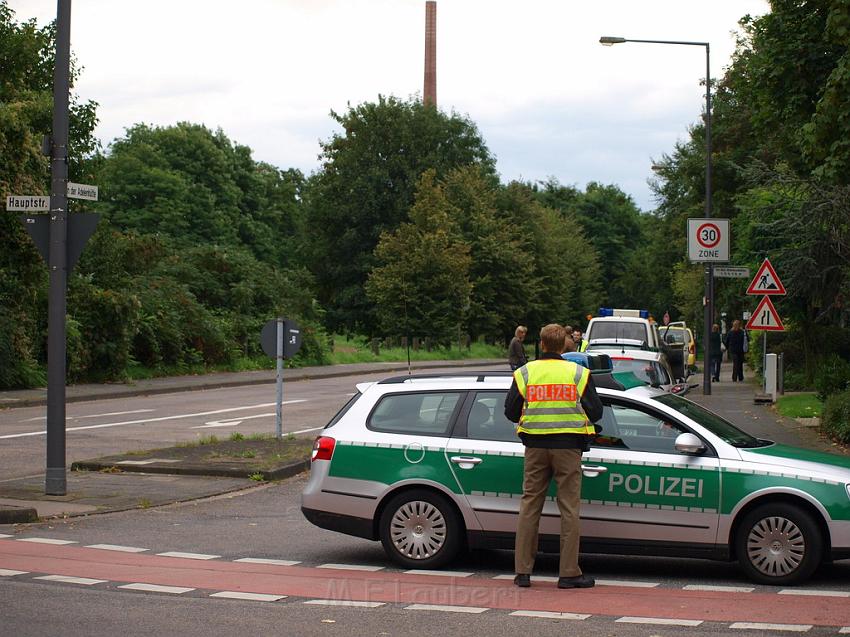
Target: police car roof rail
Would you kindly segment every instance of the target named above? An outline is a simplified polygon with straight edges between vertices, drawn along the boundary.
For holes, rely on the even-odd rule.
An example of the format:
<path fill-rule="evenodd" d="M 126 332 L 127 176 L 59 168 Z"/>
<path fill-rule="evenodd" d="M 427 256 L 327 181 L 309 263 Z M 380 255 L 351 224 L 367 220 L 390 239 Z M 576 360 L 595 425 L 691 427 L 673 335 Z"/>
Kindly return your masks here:
<path fill-rule="evenodd" d="M 475 377 L 475 382 L 484 382 L 487 377 L 511 377 L 513 373 L 508 370 L 493 370 L 489 371 L 463 371 L 441 373 L 421 374 L 398 376 L 387 378 L 378 382 L 378 384 L 395 384 L 418 380 L 436 380 L 444 378 L 452 378 Z"/>

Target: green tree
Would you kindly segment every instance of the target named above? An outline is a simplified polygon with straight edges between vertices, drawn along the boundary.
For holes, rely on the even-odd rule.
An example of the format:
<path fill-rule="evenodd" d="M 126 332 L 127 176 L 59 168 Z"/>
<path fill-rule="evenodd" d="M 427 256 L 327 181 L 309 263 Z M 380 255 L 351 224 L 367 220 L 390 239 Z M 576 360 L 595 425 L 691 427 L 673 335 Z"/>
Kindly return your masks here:
<path fill-rule="evenodd" d="M 435 171 L 429 170 L 422 176 L 415 203 L 410 212 L 410 221 L 403 223 L 392 233 L 384 232 L 374 253 L 378 264 L 369 275 L 365 288 L 369 300 L 375 304 L 382 332 L 389 335 L 430 337 L 447 342 L 463 324 L 470 299 L 469 269 L 470 265 L 469 248 L 463 240 L 459 229 L 449 214 L 450 208 L 442 186 L 436 182 Z"/>
<path fill-rule="evenodd" d="M 49 162 L 40 151 L 42 137 L 51 132 L 53 67 L 55 44 L 53 27 L 38 28 L 35 21 L 17 23 L 13 12 L 5 0 L 0 0 L 0 67 L 2 74 L 0 85 L 0 199 L 12 194 L 47 194 L 49 184 Z M 44 263 L 18 220 L 18 214 L 3 210 L 0 214 L 0 388 L 28 386 L 44 381 L 38 360 L 43 359 L 46 324 L 47 275 Z M 70 97 L 70 130 L 69 149 L 71 178 L 78 175 L 83 156 L 97 147 L 93 132 L 96 121 L 94 102 L 82 102 L 72 93 Z M 78 75 L 77 68 L 71 68 L 72 79 Z"/>
<path fill-rule="evenodd" d="M 426 169 L 434 169 L 438 180 L 456 167 L 475 164 L 495 181 L 494 161 L 474 124 L 468 119 L 453 113 L 449 115 L 416 99 L 405 101 L 392 97 L 379 96 L 378 101 L 348 108 L 342 115 L 331 111 L 331 117 L 343 130 L 322 144 L 322 168 L 309 182 L 306 196 L 311 255 L 311 267 L 319 283 L 319 299 L 328 309 L 328 320 L 330 328 L 366 332 L 375 331 L 374 309 L 363 292 L 363 285 L 376 262 L 373 253 L 383 232 L 392 233 L 408 216 L 419 179 Z"/>

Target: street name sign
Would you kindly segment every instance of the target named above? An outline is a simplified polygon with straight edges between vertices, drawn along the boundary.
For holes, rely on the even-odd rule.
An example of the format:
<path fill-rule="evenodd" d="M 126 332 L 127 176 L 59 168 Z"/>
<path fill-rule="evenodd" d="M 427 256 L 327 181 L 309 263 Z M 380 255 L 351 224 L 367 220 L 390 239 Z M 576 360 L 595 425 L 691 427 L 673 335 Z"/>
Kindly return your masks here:
<path fill-rule="evenodd" d="M 93 185 L 79 184 L 71 182 L 67 182 L 67 197 L 77 199 L 81 199 L 93 201 L 98 201 L 98 187 Z"/>
<path fill-rule="evenodd" d="M 9 195 L 6 199 L 6 211 L 29 212 L 50 212 L 50 196 L 45 196 Z"/>
<path fill-rule="evenodd" d="M 750 275 L 750 269 L 746 267 L 738 267 L 717 265 L 713 269 L 714 277 L 727 278 L 748 278 Z"/>
<path fill-rule="evenodd" d="M 693 262 L 729 262 L 729 220 L 716 218 L 692 218 L 687 220 L 688 252 L 689 260 Z"/>
<path fill-rule="evenodd" d="M 751 329 L 767 331 L 784 331 L 784 327 L 776 310 L 768 296 L 763 296 L 761 300 L 746 325 L 746 329 Z"/>
<path fill-rule="evenodd" d="M 746 292 L 747 294 L 760 295 L 785 295 L 786 291 L 768 258 L 766 258 L 758 270 L 755 276 L 751 282 Z"/>

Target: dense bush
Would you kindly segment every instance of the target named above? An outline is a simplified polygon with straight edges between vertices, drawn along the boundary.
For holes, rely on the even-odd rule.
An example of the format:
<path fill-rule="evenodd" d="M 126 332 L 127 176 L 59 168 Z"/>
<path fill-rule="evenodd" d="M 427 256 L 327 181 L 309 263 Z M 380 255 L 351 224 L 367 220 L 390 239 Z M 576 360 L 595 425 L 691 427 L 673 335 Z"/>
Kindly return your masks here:
<path fill-rule="evenodd" d="M 834 439 L 845 444 L 850 443 L 850 391 L 841 391 L 843 392 L 831 394 L 825 403 L 822 417 L 821 426 L 825 433 Z"/>
<path fill-rule="evenodd" d="M 850 362 L 839 355 L 834 353 L 826 357 L 818 367 L 815 379 L 815 387 L 819 400 L 826 400 L 829 396 L 844 391 L 850 387 Z"/>

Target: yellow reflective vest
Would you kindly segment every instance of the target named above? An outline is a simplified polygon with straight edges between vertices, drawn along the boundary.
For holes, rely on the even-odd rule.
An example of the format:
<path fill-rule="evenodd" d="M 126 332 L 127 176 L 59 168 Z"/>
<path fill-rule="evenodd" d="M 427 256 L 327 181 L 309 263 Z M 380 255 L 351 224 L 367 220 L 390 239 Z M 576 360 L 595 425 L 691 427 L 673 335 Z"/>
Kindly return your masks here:
<path fill-rule="evenodd" d="M 575 363 L 561 359 L 540 359 L 529 363 L 514 372 L 514 379 L 521 394 L 525 400 L 521 417 L 517 429 L 517 433 L 540 434 L 593 434 L 594 430 L 581 406 L 580 401 L 590 377 L 590 370 Z"/>

